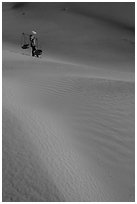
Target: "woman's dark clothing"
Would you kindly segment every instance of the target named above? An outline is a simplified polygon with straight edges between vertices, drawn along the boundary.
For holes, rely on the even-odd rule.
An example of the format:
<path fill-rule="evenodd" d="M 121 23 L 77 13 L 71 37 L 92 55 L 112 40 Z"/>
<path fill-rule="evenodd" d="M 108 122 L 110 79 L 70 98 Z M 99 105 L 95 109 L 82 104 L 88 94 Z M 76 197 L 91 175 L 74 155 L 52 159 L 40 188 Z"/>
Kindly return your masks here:
<path fill-rule="evenodd" d="M 36 38 L 32 35 L 30 35 L 30 45 L 32 49 L 32 56 L 35 56 L 36 46 Z"/>

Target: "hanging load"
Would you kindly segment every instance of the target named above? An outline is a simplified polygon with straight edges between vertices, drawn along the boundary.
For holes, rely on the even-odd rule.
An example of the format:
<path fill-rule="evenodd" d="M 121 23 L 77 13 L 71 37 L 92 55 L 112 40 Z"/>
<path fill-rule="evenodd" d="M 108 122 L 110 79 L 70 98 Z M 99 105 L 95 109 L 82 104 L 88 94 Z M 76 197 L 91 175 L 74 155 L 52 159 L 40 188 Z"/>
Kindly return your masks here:
<path fill-rule="evenodd" d="M 30 46 L 29 39 L 29 35 L 24 33 L 22 33 L 21 40 L 21 48 L 24 49 L 28 49 Z"/>
<path fill-rule="evenodd" d="M 40 54 L 41 56 L 42 54 L 42 50 L 38 49 L 35 51 L 35 54 L 38 58 Z"/>

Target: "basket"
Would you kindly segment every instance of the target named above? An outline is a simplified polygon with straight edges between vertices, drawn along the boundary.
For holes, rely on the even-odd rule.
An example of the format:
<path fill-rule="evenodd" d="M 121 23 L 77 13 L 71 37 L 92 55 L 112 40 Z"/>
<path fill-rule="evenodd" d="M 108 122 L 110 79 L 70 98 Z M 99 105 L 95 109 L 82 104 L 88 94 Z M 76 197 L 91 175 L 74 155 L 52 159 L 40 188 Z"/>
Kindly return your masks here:
<path fill-rule="evenodd" d="M 29 44 L 24 44 L 23 46 L 22 44 L 22 49 L 28 49 L 29 48 Z"/>
<path fill-rule="evenodd" d="M 35 51 L 35 55 L 42 55 L 42 50 L 38 49 L 36 50 Z"/>

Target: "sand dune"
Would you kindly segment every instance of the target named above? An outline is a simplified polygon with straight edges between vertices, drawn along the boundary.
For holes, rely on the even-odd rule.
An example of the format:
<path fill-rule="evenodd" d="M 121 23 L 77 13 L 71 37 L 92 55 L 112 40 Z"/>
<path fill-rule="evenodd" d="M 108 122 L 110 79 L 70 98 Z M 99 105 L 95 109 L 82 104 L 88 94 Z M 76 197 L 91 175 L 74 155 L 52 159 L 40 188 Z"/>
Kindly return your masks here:
<path fill-rule="evenodd" d="M 89 11 L 83 9 L 81 14 L 81 4 L 76 9 L 76 5 L 66 4 L 46 4 L 46 8 L 38 4 L 18 4 L 3 3 L 3 77 L 2 81 L 3 89 L 3 174 L 2 178 L 3 188 L 3 201 L 30 201 L 34 202 L 41 201 L 102 201 L 106 202 L 109 201 L 134 201 L 135 197 L 134 192 L 135 188 L 134 151 L 135 134 L 134 113 L 135 109 L 134 70 L 134 42 L 134 33 L 128 28 L 133 22 L 127 20 L 128 26 L 127 27 L 111 25 L 102 21 L 98 20 L 93 17 L 88 18 L 85 12 L 88 14 Z M 47 53 L 44 53 L 41 59 L 33 58 L 30 57 L 30 49 L 27 53 L 21 50 L 16 40 L 22 30 L 28 32 L 34 26 L 36 26 L 43 42 L 43 48 L 47 49 Z M 126 21 L 121 16 L 120 23 Z M 107 18 L 113 17 L 109 13 Z M 13 27 L 9 26 L 12 21 Z M 24 16 L 20 14 L 26 12 Z M 94 31 L 90 28 L 94 26 Z"/>
<path fill-rule="evenodd" d="M 42 107 L 41 103 L 43 103 L 43 96 L 41 99 L 37 94 L 36 100 L 33 104 L 33 95 L 26 102 L 25 99 L 27 98 L 24 94 L 24 98 L 20 97 L 21 90 L 16 83 L 16 81 L 8 79 L 8 81 L 4 80 L 3 83 L 3 103 L 7 108 L 8 110 L 12 110 L 12 114 L 20 121 L 19 125 L 12 119 L 12 115 L 8 114 L 8 112 L 4 111 L 4 115 L 6 118 L 4 122 L 5 126 L 3 128 L 5 135 L 9 135 L 12 129 L 14 133 L 13 138 L 15 134 L 17 137 L 11 142 L 14 144 L 9 144 L 9 147 L 6 146 L 5 149 L 11 150 L 10 154 L 11 158 L 11 163 L 15 156 L 14 154 L 21 155 L 15 162 L 10 169 L 10 174 L 14 172 L 14 168 L 18 168 L 18 159 L 22 161 L 29 157 L 29 158 L 36 155 L 28 152 L 27 149 L 31 150 L 31 145 L 33 145 L 33 152 L 35 146 L 35 151 L 42 161 L 42 166 L 45 165 L 44 172 L 48 169 L 49 173 L 54 181 L 50 188 L 48 183 L 49 192 L 42 197 L 48 200 L 55 201 L 54 197 L 58 200 L 64 201 L 58 192 L 54 186 L 54 182 L 60 190 L 67 201 L 91 201 L 89 200 L 97 201 L 106 200 L 106 197 L 104 197 L 104 190 L 101 186 L 101 184 L 97 184 L 97 178 L 94 182 L 94 177 L 90 176 L 93 175 L 87 171 L 82 162 L 77 153 L 73 149 L 70 136 L 68 135 L 62 120 L 59 123 L 59 117 L 57 118 L 56 114 L 52 115 L 54 108 L 49 112 L 49 108 Z M 41 181 L 38 176 L 38 183 L 34 183 L 35 174 L 33 178 L 28 177 L 27 183 L 30 179 L 30 186 L 28 186 L 28 191 L 21 193 L 22 198 L 18 197 L 18 192 L 22 192 L 22 186 L 25 188 L 26 184 L 20 182 L 22 174 L 21 171 L 17 177 L 19 185 L 15 182 L 13 190 L 17 190 L 17 198 L 12 194 L 11 198 L 14 200 L 28 200 L 32 199 L 36 200 L 41 199 L 41 193 L 39 193 L 38 198 L 30 197 L 30 189 L 39 189 L 41 192 Z M 28 172 L 30 167 L 31 168 L 39 172 L 39 168 L 34 166 L 33 165 L 33 159 L 30 159 L 26 165 L 26 162 L 22 162 L 22 166 L 27 169 Z M 8 163 L 7 158 L 4 153 L 3 159 L 4 167 Z M 33 92 L 33 88 L 25 81 L 24 86 L 27 86 L 27 89 L 31 87 Z M 7 188 L 7 184 L 4 182 L 3 186 L 5 186 L 5 193 L 9 191 Z M 56 94 L 53 92 L 49 90 L 49 94 L 54 94 L 56 100 Z M 23 125 L 25 121 L 25 127 L 20 128 L 20 123 Z M 14 140 L 17 145 L 18 150 L 15 147 Z M 45 179 L 43 179 L 44 185 L 47 183 Z M 32 143 L 29 148 L 29 139 Z M 4 142 L 9 139 L 4 137 Z M 30 162 L 32 163 L 32 167 L 28 164 Z M 6 128 L 9 123 L 10 128 Z M 8 179 L 3 178 L 3 182 Z M 26 182 L 26 177 L 22 180 Z M 25 138 L 21 138 L 23 133 L 23 137 L 28 136 Z M 15 152 L 12 153 L 12 148 L 13 148 Z M 25 150 L 26 155 L 22 154 Z M 24 147 L 26 143 L 27 143 L 27 147 Z M 42 87 L 37 86 L 42 90 Z M 41 100 L 37 101 L 38 97 Z M 25 134 L 24 131 L 29 131 Z M 6 166 L 5 169 L 9 170 Z M 61 95 L 58 92 L 57 95 Z M 37 107 L 38 113 L 35 107 Z M 62 125 L 60 127 L 58 123 Z M 50 177 L 46 178 L 50 180 Z M 10 101 L 9 106 L 8 101 Z M 40 173 L 40 178 L 42 176 Z M 46 190 L 44 188 L 44 193 Z M 45 124 L 50 123 L 47 125 Z"/>
<path fill-rule="evenodd" d="M 53 183 L 49 184 L 49 193 L 45 194 L 45 191 L 36 197 L 30 197 L 30 188 L 40 189 L 41 182 L 46 185 L 45 180 L 38 176 L 39 169 L 35 165 L 29 168 L 29 162 L 33 163 L 32 159 L 27 163 L 23 162 L 22 166 L 28 170 L 31 168 L 35 169 L 38 183 L 33 182 L 34 178 L 30 178 L 30 186 L 26 192 L 19 197 L 11 193 L 14 200 L 50 200 L 54 201 L 55 199 L 63 201 L 63 199 L 69 201 L 97 201 L 130 200 L 131 193 L 134 186 L 130 186 L 131 178 L 133 183 L 134 178 L 133 174 L 134 170 L 134 123 L 132 123 L 134 115 L 134 82 L 119 81 L 104 79 L 81 77 L 60 75 L 56 74 L 56 70 L 49 70 L 42 67 L 44 66 L 39 67 L 39 72 L 32 72 L 32 68 L 30 64 L 31 59 L 23 55 L 23 61 L 26 57 L 26 66 L 28 58 L 28 64 L 27 69 L 18 70 L 15 60 L 11 60 L 13 67 L 10 69 L 3 65 L 3 104 L 11 113 L 4 114 L 7 121 L 3 121 L 4 126 L 3 130 L 6 135 L 10 134 L 14 136 L 19 149 L 15 149 L 15 153 L 10 152 L 11 160 L 14 160 L 15 156 L 20 150 L 20 145 L 27 143 L 27 147 L 23 148 L 21 155 L 10 169 L 13 174 L 15 166 L 18 170 L 18 160 L 24 161 L 25 157 L 39 157 L 42 162 L 42 166 L 38 163 L 44 172 L 48 171 L 53 173 L 45 179 L 53 178 Z M 20 175 L 22 177 L 22 171 L 17 178 L 19 179 L 18 192 L 23 191 L 21 187 L 28 184 L 21 183 Z M 5 189 L 5 199 L 9 190 L 5 182 L 7 179 L 3 178 Z M 15 133 L 11 134 L 9 129 L 5 128 L 9 124 Z M 3 166 L 10 162 L 3 156 Z M 9 148 L 5 147 L 5 149 L 14 149 L 14 141 L 13 142 L 13 147 L 11 143 Z M 14 117 L 20 121 L 18 126 L 14 121 Z M 5 144 L 8 139 L 4 135 L 3 139 Z M 33 156 L 23 155 L 23 151 L 27 153 Z M 23 141 L 19 139 L 23 135 L 25 135 Z M 37 69 L 37 65 L 33 66 L 33 70 Z M 15 186 L 12 190 L 16 189 L 17 185 L 15 180 Z M 57 185 L 57 190 L 54 196 L 54 191 Z M 20 64 L 23 63 L 20 56 Z M 59 196 L 62 192 L 63 196 Z M 32 152 L 27 152 L 27 149 Z M 22 180 L 25 182 L 26 178 Z"/>
<path fill-rule="evenodd" d="M 109 19 L 114 19 L 114 12 L 111 18 L 106 16 L 106 20 L 101 21 L 103 13 L 99 19 L 93 18 L 95 17 L 89 18 L 85 15 L 89 13 L 89 9 L 93 7 L 94 11 L 99 15 L 101 9 L 105 13 L 105 9 L 103 10 L 101 5 L 97 10 L 95 5 L 89 5 L 88 7 L 83 5 L 84 14 L 79 14 L 75 11 L 75 7 L 72 2 L 67 11 L 64 11 L 63 8 L 67 7 L 67 4 L 59 3 L 48 3 L 46 4 L 28 3 L 21 7 L 15 9 L 11 9 L 14 4 L 12 3 L 3 3 L 3 42 L 12 43 L 12 46 L 17 47 L 18 52 L 20 52 L 19 48 L 21 41 L 21 33 L 24 32 L 29 33 L 33 30 L 36 30 L 38 34 L 40 47 L 43 49 L 43 55 L 53 56 L 58 59 L 59 58 L 63 60 L 91 66 L 91 65 L 101 69 L 104 68 L 108 68 L 108 70 L 123 70 L 131 72 L 134 72 L 134 32 L 129 29 L 123 29 L 123 26 L 115 27 L 115 23 L 107 23 Z M 125 3 L 123 5 L 121 13 L 119 12 L 115 13 L 115 16 L 122 23 L 127 22 L 127 27 L 134 24 L 134 3 L 131 8 L 131 6 Z M 78 11 L 82 10 L 80 4 L 77 5 Z M 120 9 L 119 5 L 115 4 L 117 9 Z M 130 13 L 128 18 L 125 13 Z M 131 19 L 131 23 L 128 23 L 129 19 L 127 18 Z M 112 11 L 112 5 L 109 10 Z M 129 8 L 128 12 L 127 12 L 127 8 Z M 22 13 L 26 13 L 23 16 Z M 5 46 L 5 43 L 2 44 Z M 116 16 L 121 15 L 118 17 Z"/>

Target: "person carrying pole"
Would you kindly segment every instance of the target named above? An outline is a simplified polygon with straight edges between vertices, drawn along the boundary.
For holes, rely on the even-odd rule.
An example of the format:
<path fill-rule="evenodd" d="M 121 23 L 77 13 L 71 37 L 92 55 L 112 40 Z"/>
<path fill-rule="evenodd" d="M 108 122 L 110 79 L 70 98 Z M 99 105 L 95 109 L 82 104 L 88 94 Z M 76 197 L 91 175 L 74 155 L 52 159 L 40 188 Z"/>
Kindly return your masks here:
<path fill-rule="evenodd" d="M 32 56 L 35 56 L 35 52 L 37 48 L 36 49 L 37 43 L 37 38 L 35 36 L 37 33 L 34 31 L 32 31 L 32 34 L 30 36 L 30 45 L 32 49 Z"/>

